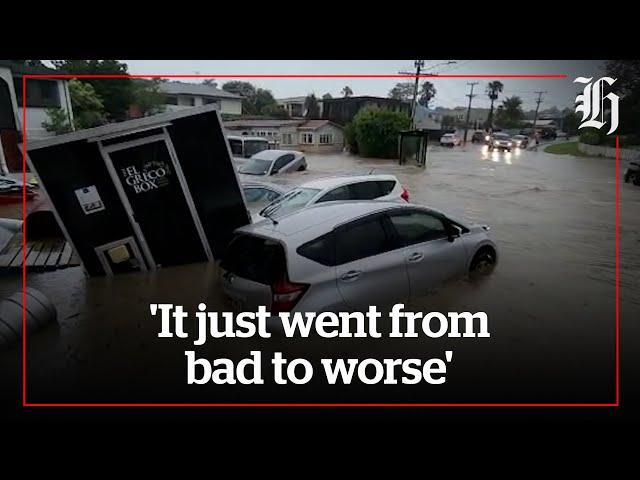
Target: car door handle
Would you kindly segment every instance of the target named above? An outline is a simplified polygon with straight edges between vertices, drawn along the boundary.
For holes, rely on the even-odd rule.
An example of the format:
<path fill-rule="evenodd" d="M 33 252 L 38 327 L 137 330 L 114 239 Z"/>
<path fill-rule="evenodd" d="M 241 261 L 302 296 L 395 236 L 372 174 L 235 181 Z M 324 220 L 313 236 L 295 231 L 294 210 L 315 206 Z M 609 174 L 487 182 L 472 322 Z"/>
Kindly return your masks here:
<path fill-rule="evenodd" d="M 360 276 L 362 272 L 358 271 L 352 270 L 341 275 L 340 279 L 345 282 L 349 282 L 357 280 Z"/>
<path fill-rule="evenodd" d="M 424 254 L 420 252 L 414 252 L 408 257 L 408 261 L 413 263 L 421 261 L 424 257 Z"/>

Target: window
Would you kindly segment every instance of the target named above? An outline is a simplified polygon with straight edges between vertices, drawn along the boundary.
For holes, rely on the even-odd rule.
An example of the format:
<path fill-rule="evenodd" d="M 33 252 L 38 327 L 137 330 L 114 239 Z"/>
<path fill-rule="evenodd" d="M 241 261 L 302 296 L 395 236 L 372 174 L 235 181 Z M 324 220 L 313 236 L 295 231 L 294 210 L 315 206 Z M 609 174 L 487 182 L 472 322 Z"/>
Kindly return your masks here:
<path fill-rule="evenodd" d="M 282 276 L 286 270 L 285 255 L 283 247 L 275 241 L 243 234 L 234 238 L 230 243 L 221 263 L 221 267 L 225 270 L 243 278 L 264 284 L 270 284 Z"/>
<path fill-rule="evenodd" d="M 319 138 L 319 143 L 322 144 L 332 144 L 333 142 L 333 135 L 331 134 L 321 134 Z"/>
<path fill-rule="evenodd" d="M 277 159 L 275 162 L 273 169 L 273 173 L 275 173 L 275 171 L 279 170 L 285 166 L 289 163 L 295 158 L 293 154 L 285 154 Z"/>
<path fill-rule="evenodd" d="M 396 182 L 392 180 L 387 180 L 389 181 L 381 181 L 377 182 L 380 188 L 380 192 L 381 196 L 384 196 L 390 194 L 393 189 L 395 188 Z"/>
<path fill-rule="evenodd" d="M 387 234 L 382 223 L 383 216 L 379 215 L 354 222 L 339 229 L 336 233 L 336 263 L 339 265 L 361 259 L 371 257 L 389 251 L 393 249 L 393 243 Z"/>
<path fill-rule="evenodd" d="M 217 99 L 213 98 L 205 98 L 207 97 L 203 98 L 203 104 L 206 105 L 211 104 L 215 104 L 219 103 Z"/>
<path fill-rule="evenodd" d="M 313 144 L 313 134 L 311 133 L 302 133 L 301 136 L 301 143 L 306 144 Z"/>
<path fill-rule="evenodd" d="M 297 254 L 326 266 L 335 266 L 335 245 L 333 232 L 330 232 L 297 248 Z"/>
<path fill-rule="evenodd" d="M 362 182 L 350 185 L 351 198 L 354 200 L 369 200 L 377 198 L 381 196 L 380 190 L 378 182 L 372 181 L 368 181 L 366 182 Z"/>
<path fill-rule="evenodd" d="M 317 203 L 329 201 L 347 200 L 351 199 L 349 188 L 349 186 L 341 186 L 329 192 L 319 199 Z"/>
<path fill-rule="evenodd" d="M 320 190 L 309 188 L 298 188 L 285 194 L 276 202 L 266 208 L 264 212 L 271 216 L 281 216 L 298 210 L 304 207 L 317 195 Z"/>
<path fill-rule="evenodd" d="M 409 212 L 397 212 L 390 214 L 390 219 L 397 232 L 400 239 L 404 245 L 411 245 L 437 239 L 447 238 L 448 234 L 442 220 L 424 212 L 411 211 Z"/>
<path fill-rule="evenodd" d="M 58 86 L 58 82 L 54 80 L 28 79 L 27 82 L 26 101 L 27 107 L 48 108 L 60 108 L 61 104 Z M 23 99 L 22 82 L 22 78 L 14 77 L 14 87 L 18 106 L 22 107 Z"/>
<path fill-rule="evenodd" d="M 260 202 L 269 203 L 274 200 L 281 196 L 278 192 L 266 188 L 258 187 L 247 187 L 249 188 L 244 188 L 244 192 L 247 203 L 255 203 Z"/>
<path fill-rule="evenodd" d="M 166 104 L 173 105 L 178 105 L 178 101 L 177 96 L 166 96 L 165 101 Z"/>
<path fill-rule="evenodd" d="M 186 105 L 191 106 L 195 106 L 195 97 L 186 97 L 185 100 Z"/>
<path fill-rule="evenodd" d="M 282 144 L 285 145 L 289 145 L 293 144 L 293 140 L 292 135 L 291 133 L 283 133 L 282 136 Z"/>
<path fill-rule="evenodd" d="M 230 139 L 229 142 L 230 147 L 233 156 L 237 156 L 242 157 L 243 155 L 242 141 L 240 140 L 234 139 Z"/>

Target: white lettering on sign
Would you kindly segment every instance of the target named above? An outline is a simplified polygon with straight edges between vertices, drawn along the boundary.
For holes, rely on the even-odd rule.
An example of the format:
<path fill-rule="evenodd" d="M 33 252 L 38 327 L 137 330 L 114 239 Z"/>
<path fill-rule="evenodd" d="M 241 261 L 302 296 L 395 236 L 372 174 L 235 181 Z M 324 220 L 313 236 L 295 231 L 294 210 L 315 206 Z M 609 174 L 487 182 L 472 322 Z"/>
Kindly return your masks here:
<path fill-rule="evenodd" d="M 136 166 L 129 166 L 121 169 L 124 178 L 124 182 L 132 189 L 135 194 L 145 193 L 162 187 L 168 185 L 169 181 L 167 177 L 170 173 L 167 165 L 162 162 L 149 162 L 143 166 L 143 170 L 139 172 Z"/>

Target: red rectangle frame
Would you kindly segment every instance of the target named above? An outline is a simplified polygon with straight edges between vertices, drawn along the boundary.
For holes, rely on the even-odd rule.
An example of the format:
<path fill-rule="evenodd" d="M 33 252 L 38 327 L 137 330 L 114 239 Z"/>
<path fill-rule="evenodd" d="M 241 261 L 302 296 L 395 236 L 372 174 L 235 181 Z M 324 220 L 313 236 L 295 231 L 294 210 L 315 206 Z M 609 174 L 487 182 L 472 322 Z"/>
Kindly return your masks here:
<path fill-rule="evenodd" d="M 23 95 L 22 127 L 23 143 L 23 196 L 22 200 L 23 212 L 22 232 L 23 236 L 22 297 L 22 407 L 65 407 L 69 408 L 82 407 L 118 407 L 122 408 L 137 407 L 185 408 L 190 407 L 442 407 L 462 408 L 467 407 L 519 408 L 534 407 L 561 407 L 566 408 L 603 407 L 616 408 L 620 406 L 620 321 L 619 294 L 620 290 L 619 279 L 619 236 L 620 210 L 619 195 L 620 187 L 619 152 L 619 137 L 616 136 L 615 183 L 615 401 L 611 403 L 31 403 L 27 401 L 26 312 L 26 155 L 27 138 L 26 133 L 26 83 L 29 78 L 61 79 L 84 78 L 110 78 L 114 79 L 129 78 L 241 78 L 249 79 L 264 78 L 341 78 L 350 79 L 359 78 L 380 79 L 384 78 L 415 79 L 417 75 L 401 74 L 294 74 L 214 75 L 73 75 L 25 74 L 22 79 Z M 567 79 L 567 74 L 502 74 L 488 75 L 446 74 L 442 75 L 420 74 L 418 78 L 445 78 L 468 79 L 474 78 L 491 79 L 501 78 L 524 79 Z"/>

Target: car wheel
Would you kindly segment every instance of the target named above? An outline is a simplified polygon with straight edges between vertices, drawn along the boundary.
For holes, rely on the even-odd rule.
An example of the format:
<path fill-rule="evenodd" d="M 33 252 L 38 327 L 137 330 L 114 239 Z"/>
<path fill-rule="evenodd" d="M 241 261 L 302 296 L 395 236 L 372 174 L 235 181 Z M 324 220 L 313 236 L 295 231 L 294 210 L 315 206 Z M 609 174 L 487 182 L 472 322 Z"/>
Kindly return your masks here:
<path fill-rule="evenodd" d="M 296 170 L 299 171 L 304 171 L 306 170 L 306 166 L 307 165 L 303 164 Z"/>
<path fill-rule="evenodd" d="M 495 253 L 491 248 L 481 248 L 476 254 L 473 259 L 470 266 L 470 277 L 475 278 L 486 276 L 492 273 L 495 267 L 496 262 Z"/>

